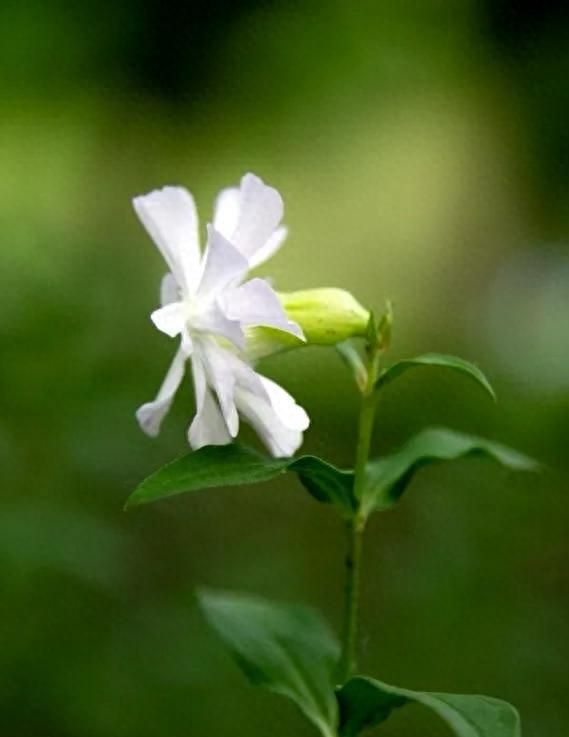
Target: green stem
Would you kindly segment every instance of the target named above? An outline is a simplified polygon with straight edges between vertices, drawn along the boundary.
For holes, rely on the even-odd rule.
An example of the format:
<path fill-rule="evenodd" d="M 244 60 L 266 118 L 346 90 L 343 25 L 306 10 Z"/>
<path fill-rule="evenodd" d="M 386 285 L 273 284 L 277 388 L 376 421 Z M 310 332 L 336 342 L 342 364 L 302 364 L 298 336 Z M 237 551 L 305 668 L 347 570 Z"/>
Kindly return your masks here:
<path fill-rule="evenodd" d="M 344 626 L 342 655 L 340 667 L 340 680 L 342 684 L 351 677 L 356 668 L 357 656 L 356 658 L 358 626 L 358 615 L 361 559 L 363 536 L 363 524 L 358 523 L 358 519 L 354 518 L 347 523 L 348 541 L 348 550 L 345 562 L 346 571 L 345 594 Z"/>
<path fill-rule="evenodd" d="M 347 523 L 348 541 L 348 550 L 345 561 L 346 575 L 343 644 L 340 668 L 340 677 L 342 684 L 353 674 L 357 666 L 357 643 L 361 561 L 363 541 L 366 519 L 361 510 L 361 502 L 365 485 L 366 466 L 368 461 L 375 416 L 376 400 L 374 388 L 379 370 L 380 347 L 370 352 L 368 363 L 367 380 L 362 390 L 362 397 L 359 418 L 355 465 L 354 494 L 358 504 L 353 516 Z"/>

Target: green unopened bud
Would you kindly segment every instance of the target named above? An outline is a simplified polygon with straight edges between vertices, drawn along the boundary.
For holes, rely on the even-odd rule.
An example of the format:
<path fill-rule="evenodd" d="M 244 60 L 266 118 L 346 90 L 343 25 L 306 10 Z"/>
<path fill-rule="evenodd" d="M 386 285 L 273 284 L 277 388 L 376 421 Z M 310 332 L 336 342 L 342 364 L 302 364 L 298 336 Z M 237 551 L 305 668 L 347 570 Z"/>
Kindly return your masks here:
<path fill-rule="evenodd" d="M 321 288 L 298 291 L 289 293 L 279 293 L 279 297 L 290 320 L 299 324 L 303 331 L 308 344 L 327 345 L 333 345 L 351 338 L 365 336 L 370 313 L 348 292 L 342 289 L 334 288 Z"/>
<path fill-rule="evenodd" d="M 320 288 L 277 294 L 290 320 L 299 324 L 307 341 L 303 341 L 289 333 L 272 328 L 258 327 L 251 328 L 246 331 L 246 355 L 253 361 L 281 351 L 308 345 L 334 345 L 354 337 L 365 337 L 370 314 L 349 292 L 338 288 Z"/>

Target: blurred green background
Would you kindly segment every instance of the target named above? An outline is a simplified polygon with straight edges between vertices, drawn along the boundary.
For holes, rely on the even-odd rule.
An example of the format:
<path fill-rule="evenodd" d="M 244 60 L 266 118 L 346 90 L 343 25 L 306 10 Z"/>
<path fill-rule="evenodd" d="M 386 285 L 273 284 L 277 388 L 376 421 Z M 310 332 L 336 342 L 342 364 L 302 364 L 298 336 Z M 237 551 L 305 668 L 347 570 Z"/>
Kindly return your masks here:
<path fill-rule="evenodd" d="M 378 308 L 390 296 L 397 310 L 393 358 L 429 350 L 454 353 L 481 363 L 501 399 L 495 407 L 470 383 L 426 369 L 400 381 L 387 391 L 379 416 L 376 450 L 391 450 L 424 425 L 441 424 L 502 440 L 542 460 L 549 468 L 539 477 L 516 477 L 480 460 L 425 469 L 396 510 L 373 519 L 365 551 L 361 670 L 411 689 L 489 693 L 513 701 L 522 712 L 526 737 L 565 737 L 569 720 L 568 682 L 569 630 L 568 520 L 569 352 L 569 16 L 562 3 L 519 4 L 502 0 L 425 0 L 421 2 L 217 0 L 171 4 L 157 0 L 77 3 L 3 0 L 0 10 L 0 105 L 2 330 L 0 451 L 3 478 L 0 517 L 1 632 L 0 734 L 7 737 L 309 736 L 314 733 L 290 704 L 249 688 L 197 612 L 192 593 L 197 584 L 234 588 L 315 605 L 339 628 L 343 548 L 342 527 L 332 511 L 313 502 L 292 479 L 270 486 L 210 491 L 123 513 L 122 503 L 140 479 L 182 451 L 192 404 L 191 389 L 185 386 L 158 440 L 146 439 L 134 421 L 135 408 L 154 396 L 175 347 L 149 323 L 164 263 L 132 213 L 131 197 L 167 183 L 185 184 L 196 196 L 205 225 L 215 192 L 252 170 L 283 192 L 290 235 L 285 247 L 265 269 L 282 289 L 341 285 Z M 343 465 L 351 462 L 357 397 L 333 350 L 309 349 L 265 361 L 264 372 L 282 382 L 313 416 L 304 447 Z M 381 728 L 385 737 L 443 736 L 445 727 L 412 707 Z"/>

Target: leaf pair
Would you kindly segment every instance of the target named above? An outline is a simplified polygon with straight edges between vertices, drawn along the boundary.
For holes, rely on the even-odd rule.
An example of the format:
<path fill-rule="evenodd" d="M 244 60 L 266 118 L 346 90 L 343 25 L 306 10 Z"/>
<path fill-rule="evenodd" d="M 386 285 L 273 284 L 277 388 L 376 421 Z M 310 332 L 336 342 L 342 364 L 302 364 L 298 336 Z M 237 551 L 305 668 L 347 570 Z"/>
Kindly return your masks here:
<path fill-rule="evenodd" d="M 322 502 L 333 503 L 346 513 L 351 512 L 352 506 L 353 472 L 341 470 L 315 456 L 277 459 L 265 456 L 254 450 L 235 444 L 224 446 L 208 446 L 185 455 L 161 468 L 142 482 L 128 499 L 126 507 L 143 504 L 186 492 L 190 492 L 212 487 L 235 486 L 269 481 L 289 471 L 296 473 L 300 481 L 313 497 Z"/>
<path fill-rule="evenodd" d="M 330 629 L 317 613 L 306 607 L 277 604 L 245 595 L 203 591 L 199 595 L 200 604 L 209 623 L 221 638 L 250 682 L 291 699 L 325 737 L 355 737 L 367 728 L 379 725 L 396 709 L 411 703 L 418 703 L 430 709 L 445 721 L 457 737 L 520 737 L 519 717 L 515 709 L 505 702 L 485 696 L 418 692 L 393 687 L 370 678 L 355 677 L 336 690 L 334 681 L 341 647 Z"/>
<path fill-rule="evenodd" d="M 290 459 L 277 459 L 266 457 L 253 450 L 235 444 L 221 447 L 210 446 L 188 454 L 168 464 L 142 482 L 128 500 L 127 506 L 142 504 L 182 493 L 213 487 L 242 485 L 268 481 L 287 472 L 295 473 L 303 485 L 317 501 L 334 504 L 344 516 L 350 517 L 356 508 L 353 471 L 340 469 L 315 456 L 302 456 Z M 366 482 L 362 499 L 362 511 L 366 515 L 377 509 L 384 509 L 393 505 L 400 497 L 417 471 L 428 464 L 479 454 L 493 459 L 512 470 L 534 470 L 538 466 L 533 460 L 500 444 L 477 437 L 439 428 L 429 428 L 418 433 L 393 454 L 374 460 L 368 464 Z"/>

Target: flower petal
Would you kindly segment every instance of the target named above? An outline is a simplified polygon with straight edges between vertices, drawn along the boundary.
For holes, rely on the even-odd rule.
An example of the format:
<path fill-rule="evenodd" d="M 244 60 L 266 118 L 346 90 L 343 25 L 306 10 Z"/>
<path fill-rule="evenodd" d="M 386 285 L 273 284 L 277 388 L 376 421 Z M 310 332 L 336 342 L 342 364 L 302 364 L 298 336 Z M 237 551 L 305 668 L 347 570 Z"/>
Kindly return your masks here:
<path fill-rule="evenodd" d="M 283 215 L 283 202 L 281 196 L 275 189 L 264 184 L 262 180 L 249 172 L 241 179 L 239 220 L 230 240 L 239 250 L 246 257 L 251 261 L 256 253 L 267 243 L 279 225 Z"/>
<path fill-rule="evenodd" d="M 163 306 L 180 300 L 179 288 L 176 280 L 172 273 L 168 272 L 162 278 L 160 289 L 160 304 Z"/>
<path fill-rule="evenodd" d="M 245 335 L 238 320 L 229 318 L 217 301 L 208 305 L 206 310 L 196 315 L 192 319 L 192 328 L 196 330 L 216 336 L 221 336 L 227 339 L 238 348 L 243 349 L 245 345 Z"/>
<path fill-rule="evenodd" d="M 224 236 L 227 240 L 231 240 L 239 221 L 241 205 L 241 194 L 239 188 L 235 187 L 223 189 L 216 198 L 214 209 L 213 227 Z"/>
<path fill-rule="evenodd" d="M 249 281 L 244 284 L 229 291 L 224 297 L 224 305 L 227 316 L 232 319 L 237 320 L 244 326 L 261 326 L 272 327 L 291 333 L 301 339 L 305 338 L 299 325 L 289 320 L 283 307 L 277 295 L 267 281 L 257 278 Z"/>
<path fill-rule="evenodd" d="M 136 416 L 142 430 L 147 434 L 153 437 L 158 435 L 162 421 L 169 410 L 176 392 L 182 380 L 184 373 L 186 356 L 182 350 L 178 350 L 172 362 L 164 380 L 155 399 L 151 402 L 142 405 L 136 412 Z"/>
<path fill-rule="evenodd" d="M 181 187 L 168 186 L 133 199 L 133 206 L 140 220 L 158 247 L 180 287 L 189 294 L 195 293 L 200 273 L 200 255 L 197 212 L 193 198 L 187 190 Z"/>
<path fill-rule="evenodd" d="M 229 433 L 233 437 L 237 437 L 239 426 L 239 420 L 234 398 L 234 394 L 237 375 L 232 354 L 220 346 L 212 339 L 196 341 L 195 346 L 205 370 L 207 384 L 212 388 L 216 395 Z"/>
<path fill-rule="evenodd" d="M 226 445 L 232 440 L 219 407 L 207 385 L 205 369 L 198 354 L 194 356 L 192 363 L 192 370 L 195 392 L 197 412 L 188 430 L 188 440 L 191 447 L 196 450 L 207 445 Z"/>
<path fill-rule="evenodd" d="M 250 267 L 252 269 L 257 267 L 273 256 L 281 247 L 288 234 L 288 229 L 284 226 L 279 226 L 269 238 L 264 245 L 259 248 L 249 259 Z"/>
<path fill-rule="evenodd" d="M 304 431 L 310 426 L 310 420 L 308 414 L 301 406 L 297 404 L 293 397 L 277 383 L 265 377 L 258 374 L 264 388 L 268 395 L 272 406 L 283 425 L 293 430 Z"/>
<path fill-rule="evenodd" d="M 208 243 L 204 259 L 203 271 L 197 293 L 200 300 L 212 300 L 230 284 L 244 277 L 249 267 L 247 259 L 220 233 L 211 226 L 208 226 Z"/>
<path fill-rule="evenodd" d="M 240 387 L 236 387 L 235 398 L 238 410 L 254 428 L 270 451 L 276 457 L 287 457 L 292 456 L 301 444 L 303 439 L 302 431 L 309 425 L 309 419 L 305 412 L 284 389 L 264 377 L 259 377 L 269 398 Z"/>
<path fill-rule="evenodd" d="M 151 320 L 160 331 L 172 337 L 174 337 L 184 332 L 186 323 L 186 308 L 184 303 L 178 301 L 166 305 L 158 309 L 151 313 Z"/>

